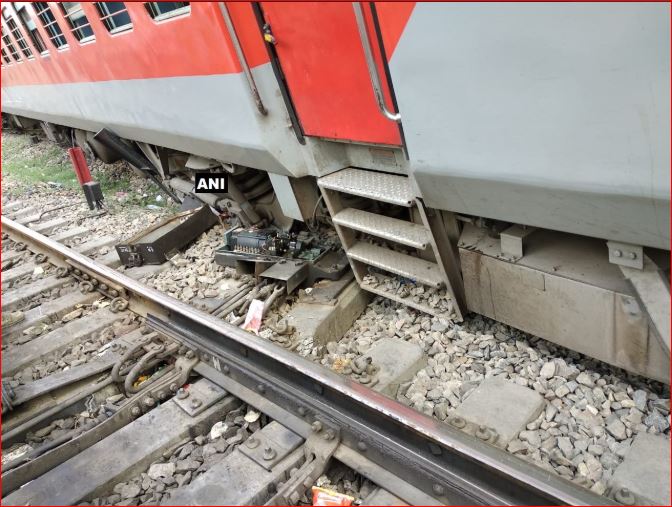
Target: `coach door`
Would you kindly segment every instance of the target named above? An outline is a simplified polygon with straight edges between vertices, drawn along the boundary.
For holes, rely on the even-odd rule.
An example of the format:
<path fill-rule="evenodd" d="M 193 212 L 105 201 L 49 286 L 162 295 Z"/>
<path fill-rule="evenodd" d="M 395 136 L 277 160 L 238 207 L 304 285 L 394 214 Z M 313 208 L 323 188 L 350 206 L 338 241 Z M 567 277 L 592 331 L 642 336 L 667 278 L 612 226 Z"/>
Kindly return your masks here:
<path fill-rule="evenodd" d="M 266 28 L 266 41 L 273 46 L 299 125 L 304 135 L 336 140 L 389 145 L 401 145 L 400 127 L 394 116 L 396 109 L 388 83 L 386 67 L 381 56 L 380 43 L 381 39 L 387 59 L 389 59 L 412 9 L 413 4 L 378 4 L 375 13 L 380 23 L 382 39 L 377 37 L 373 11 L 368 3 L 361 3 L 361 11 L 367 24 L 372 57 L 376 64 L 385 106 L 389 114 L 385 117 L 375 97 L 364 48 L 352 3 L 321 2 L 301 3 L 262 3 L 260 8 Z"/>

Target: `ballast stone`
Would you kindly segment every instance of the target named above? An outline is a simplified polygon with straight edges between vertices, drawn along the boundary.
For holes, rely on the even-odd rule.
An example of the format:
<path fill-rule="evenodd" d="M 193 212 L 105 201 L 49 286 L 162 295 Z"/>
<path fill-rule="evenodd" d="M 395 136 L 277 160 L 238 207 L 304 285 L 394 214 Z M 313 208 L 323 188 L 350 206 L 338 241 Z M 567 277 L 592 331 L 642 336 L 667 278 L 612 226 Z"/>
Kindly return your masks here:
<path fill-rule="evenodd" d="M 417 345 L 395 338 L 382 338 L 376 342 L 366 355 L 371 358 L 373 365 L 379 368 L 376 377 L 378 382 L 372 389 L 395 398 L 400 384 L 410 380 L 422 369 L 427 366 L 427 360 L 421 347 Z"/>
<path fill-rule="evenodd" d="M 477 425 L 483 425 L 498 433 L 497 445 L 504 447 L 526 429 L 526 425 L 538 417 L 544 408 L 544 398 L 535 391 L 499 377 L 492 377 L 484 380 L 455 410 L 455 415 L 462 417 L 465 421 Z"/>
<path fill-rule="evenodd" d="M 670 486 L 670 440 L 665 436 L 646 433 L 639 433 L 635 438 L 623 461 L 617 468 L 609 484 L 609 488 L 612 498 L 621 488 L 626 488 L 636 496 L 635 505 L 671 505 Z"/>

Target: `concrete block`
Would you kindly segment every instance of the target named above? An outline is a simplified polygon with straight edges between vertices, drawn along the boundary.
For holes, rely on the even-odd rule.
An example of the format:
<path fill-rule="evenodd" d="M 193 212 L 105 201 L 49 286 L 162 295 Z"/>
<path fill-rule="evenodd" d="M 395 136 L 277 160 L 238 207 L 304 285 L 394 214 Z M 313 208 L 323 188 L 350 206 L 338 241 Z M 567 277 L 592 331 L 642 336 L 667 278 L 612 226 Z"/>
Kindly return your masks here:
<path fill-rule="evenodd" d="M 25 312 L 25 320 L 10 327 L 3 328 L 2 333 L 3 344 L 9 343 L 22 335 L 23 331 L 30 327 L 43 322 L 51 322 L 59 319 L 73 309 L 79 304 L 88 304 L 100 297 L 98 293 L 91 293 L 83 294 L 78 290 L 74 290 L 55 300 L 46 302 L 39 306 Z"/>
<path fill-rule="evenodd" d="M 91 314 L 81 318 L 73 320 L 59 327 L 20 346 L 13 347 L 2 354 L 2 372 L 4 376 L 10 376 L 33 363 L 52 354 L 56 354 L 65 348 L 77 342 L 83 341 L 106 328 L 121 320 L 126 316 L 122 313 L 114 313 L 106 308 L 102 308 Z"/>
<path fill-rule="evenodd" d="M 524 430 L 527 424 L 539 416 L 545 405 L 543 397 L 535 391 L 498 377 L 484 379 L 454 412 L 454 416 L 458 416 L 475 426 L 474 431 L 480 426 L 484 426 L 496 432 L 496 438 L 486 439 L 499 446 L 504 447 L 520 433 Z"/>
<path fill-rule="evenodd" d="M 314 346 L 324 345 L 328 342 L 339 340 L 352 325 L 366 307 L 369 299 L 369 294 L 361 289 L 354 280 L 338 295 L 336 305 L 302 302 L 296 303 L 285 320 L 296 329 L 296 333 L 300 340 L 312 337 Z"/>
<path fill-rule="evenodd" d="M 372 389 L 395 398 L 400 384 L 413 378 L 420 369 L 427 367 L 427 360 L 421 347 L 417 345 L 394 338 L 383 338 L 375 343 L 366 355 L 372 359 L 372 364 L 380 368 L 376 376 L 378 382 Z"/>
<path fill-rule="evenodd" d="M 176 445 L 187 436 L 194 434 L 194 428 L 198 426 L 205 428 L 209 427 L 226 413 L 238 406 L 240 402 L 232 396 L 228 396 L 205 411 L 194 417 L 189 416 L 172 400 L 162 404 L 119 430 L 45 473 L 28 484 L 3 498 L 3 505 L 76 505 L 85 499 L 107 494 L 115 483 L 144 470 L 167 449 Z"/>
<path fill-rule="evenodd" d="M 256 438 L 258 446 L 254 447 L 243 444 L 214 465 L 203 474 L 197 477 L 188 485 L 174 491 L 162 500 L 162 505 L 263 505 L 271 496 L 269 486 L 285 479 L 292 468 L 298 467 L 305 458 L 304 450 L 301 446 L 303 439 L 275 421 L 253 434 L 249 441 Z M 271 466 L 267 465 L 262 456 L 266 447 L 270 447 L 277 453 Z"/>
<path fill-rule="evenodd" d="M 640 433 L 634 438 L 633 443 L 623 461 L 617 468 L 608 485 L 611 498 L 617 498 L 628 493 L 621 491 L 624 487 L 635 496 L 633 505 L 671 505 L 670 484 L 670 440 L 664 436 L 645 433 Z"/>

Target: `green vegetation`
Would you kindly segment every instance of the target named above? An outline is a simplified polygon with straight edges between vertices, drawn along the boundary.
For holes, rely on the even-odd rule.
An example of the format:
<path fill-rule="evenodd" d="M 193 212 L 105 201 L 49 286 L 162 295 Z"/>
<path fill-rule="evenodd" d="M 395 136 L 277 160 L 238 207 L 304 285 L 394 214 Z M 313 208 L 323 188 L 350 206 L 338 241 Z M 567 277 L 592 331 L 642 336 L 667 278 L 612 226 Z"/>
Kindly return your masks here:
<path fill-rule="evenodd" d="M 2 133 L 2 177 L 5 182 L 13 182 L 22 186 L 31 186 L 37 183 L 55 183 L 54 187 L 72 189 L 78 189 L 79 185 L 66 150 L 62 147 L 47 140 L 41 140 L 34 144 L 29 135 L 23 135 Z M 100 183 L 104 195 L 112 195 L 116 192 L 129 192 L 133 187 L 131 180 L 131 171 L 126 167 L 109 170 L 106 166 L 101 170 L 92 169 L 92 177 Z"/>
<path fill-rule="evenodd" d="M 39 182 L 53 182 L 68 188 L 77 188 L 78 184 L 75 174 L 63 149 L 56 144 L 45 142 L 33 144 L 30 137 L 26 135 L 2 134 L 2 179 L 29 186 Z"/>

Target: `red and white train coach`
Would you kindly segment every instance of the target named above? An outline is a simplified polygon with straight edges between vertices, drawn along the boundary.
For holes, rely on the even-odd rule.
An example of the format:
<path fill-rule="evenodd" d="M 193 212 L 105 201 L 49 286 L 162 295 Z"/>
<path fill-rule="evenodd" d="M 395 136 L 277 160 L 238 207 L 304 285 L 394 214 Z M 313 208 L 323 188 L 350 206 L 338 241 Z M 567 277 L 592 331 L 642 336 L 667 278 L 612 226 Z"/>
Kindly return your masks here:
<path fill-rule="evenodd" d="M 664 293 L 642 294 L 625 281 L 626 270 L 666 272 L 669 247 L 670 5 L 657 3 L 580 4 L 403 3 L 144 2 L 2 2 L 2 110 L 16 125 L 40 125 L 53 135 L 68 135 L 104 159 L 112 156 L 93 136 L 103 127 L 136 146 L 154 164 L 161 179 L 180 192 L 190 192 L 190 173 L 203 168 L 229 170 L 242 179 L 266 172 L 283 216 L 304 221 L 314 212 L 321 190 L 360 283 L 368 265 L 431 285 L 445 285 L 454 297 L 458 316 L 466 310 L 476 311 L 633 371 L 669 381 L 669 323 L 643 303 Z M 350 194 L 411 209 L 406 218 L 418 228 L 396 223 L 400 215 L 340 206 Z M 352 231 L 364 232 L 417 249 L 401 259 L 397 250 L 365 248 Z"/>

